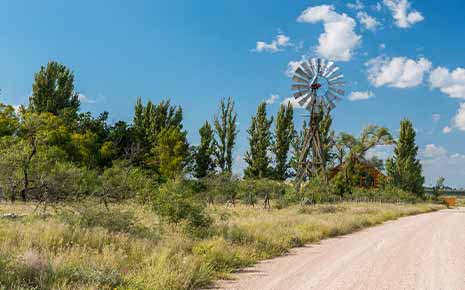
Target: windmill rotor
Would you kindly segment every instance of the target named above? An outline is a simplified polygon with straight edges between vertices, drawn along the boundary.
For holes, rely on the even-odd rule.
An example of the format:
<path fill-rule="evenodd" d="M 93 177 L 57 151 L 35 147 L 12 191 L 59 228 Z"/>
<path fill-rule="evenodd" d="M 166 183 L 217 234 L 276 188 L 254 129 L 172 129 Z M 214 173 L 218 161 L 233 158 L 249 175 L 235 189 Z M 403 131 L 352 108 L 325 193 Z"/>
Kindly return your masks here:
<path fill-rule="evenodd" d="M 332 110 L 336 107 L 336 103 L 341 100 L 345 93 L 344 87 L 345 85 L 344 76 L 334 62 L 318 58 L 313 58 L 304 61 L 297 67 L 292 78 L 293 82 L 291 89 L 294 91 L 293 96 L 297 103 L 308 111 L 310 119 L 309 127 L 305 133 L 301 151 L 299 154 L 299 168 L 297 174 L 297 186 L 300 187 L 300 183 L 308 176 L 321 171 L 325 172 L 325 160 L 323 160 L 323 147 L 320 140 L 320 132 L 319 126 L 321 110 Z M 310 152 L 312 153 L 312 161 L 306 159 Z"/>

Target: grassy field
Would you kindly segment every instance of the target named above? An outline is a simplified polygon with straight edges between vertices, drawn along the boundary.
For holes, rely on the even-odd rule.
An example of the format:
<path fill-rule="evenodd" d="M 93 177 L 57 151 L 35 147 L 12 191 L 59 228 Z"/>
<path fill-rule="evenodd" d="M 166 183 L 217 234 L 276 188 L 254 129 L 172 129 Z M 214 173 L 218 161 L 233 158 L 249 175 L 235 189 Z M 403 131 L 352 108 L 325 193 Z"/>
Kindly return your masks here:
<path fill-rule="evenodd" d="M 34 205 L 0 203 L 0 216 L 14 212 L 18 217 L 0 217 L 0 290 L 34 289 L 143 289 L 166 290 L 195 289 L 205 286 L 215 279 L 226 278 L 234 270 L 252 265 L 260 260 L 284 254 L 291 248 L 317 242 L 325 238 L 345 234 L 403 216 L 437 210 L 442 206 L 425 204 L 407 205 L 354 203 L 331 204 L 300 208 L 295 206 L 279 210 L 266 210 L 242 206 L 231 208 L 220 206 L 210 208 L 209 212 L 214 219 L 214 226 L 200 236 L 189 233 L 183 225 L 171 226 L 160 222 L 150 209 L 133 203 L 111 205 L 108 210 L 96 203 L 91 202 L 47 210 L 47 219 L 33 214 Z"/>

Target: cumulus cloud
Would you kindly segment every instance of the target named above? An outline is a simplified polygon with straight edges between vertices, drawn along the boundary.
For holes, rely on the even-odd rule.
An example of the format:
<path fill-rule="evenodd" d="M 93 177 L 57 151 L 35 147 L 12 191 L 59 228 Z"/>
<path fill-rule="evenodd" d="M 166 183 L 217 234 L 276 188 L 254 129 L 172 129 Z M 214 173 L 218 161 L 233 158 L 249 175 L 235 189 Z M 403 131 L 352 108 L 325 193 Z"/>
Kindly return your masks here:
<path fill-rule="evenodd" d="M 351 93 L 348 97 L 348 98 L 350 101 L 354 101 L 367 100 L 374 97 L 374 93 L 370 91 L 354 91 L 356 92 L 351 92 Z"/>
<path fill-rule="evenodd" d="M 364 9 L 365 6 L 364 5 L 360 0 L 356 0 L 354 3 L 350 2 L 351 3 L 347 3 L 347 7 L 351 9 L 357 10 L 361 10 Z"/>
<path fill-rule="evenodd" d="M 91 99 L 85 95 L 79 93 L 78 96 L 79 101 L 82 103 L 93 104 L 97 102 L 96 100 Z"/>
<path fill-rule="evenodd" d="M 375 18 L 367 14 L 366 12 L 361 11 L 357 13 L 357 17 L 362 25 L 367 29 L 373 31 L 374 31 L 379 27 L 381 23 Z"/>
<path fill-rule="evenodd" d="M 406 28 L 410 27 L 414 24 L 425 19 L 420 12 L 411 8 L 411 3 L 407 0 L 384 0 L 383 3 L 388 7 L 391 12 L 394 19 L 396 21 L 396 25 L 401 28 Z"/>
<path fill-rule="evenodd" d="M 452 132 L 452 128 L 449 126 L 447 126 L 443 128 L 442 131 L 444 134 L 448 134 Z"/>
<path fill-rule="evenodd" d="M 453 98 L 458 98 L 465 99 L 465 68 L 457 68 L 452 71 L 442 67 L 438 67 L 431 72 L 430 79 L 430 83 L 432 88 L 436 88 Z"/>
<path fill-rule="evenodd" d="M 287 36 L 283 34 L 278 34 L 274 40 L 271 43 L 267 43 L 263 41 L 257 41 L 255 49 L 252 51 L 261 52 L 269 52 L 273 53 L 277 52 L 282 51 L 284 47 L 291 45 L 290 41 L 290 37 Z"/>
<path fill-rule="evenodd" d="M 324 26 L 324 33 L 319 36 L 319 43 L 316 49 L 316 53 L 322 57 L 337 61 L 348 61 L 351 59 L 355 49 L 361 44 L 361 36 L 356 34 L 354 30 L 356 26 L 355 20 L 345 14 L 340 14 L 335 11 L 333 5 L 319 5 L 321 6 L 310 7 L 303 11 L 297 20 L 298 22 L 313 23 L 323 22 Z"/>
<path fill-rule="evenodd" d="M 368 77 L 370 81 L 375 87 L 388 86 L 398 88 L 411 88 L 420 85 L 423 81 L 425 73 L 429 72 L 431 68 L 431 62 L 425 58 L 421 58 L 417 61 L 403 57 L 388 58 L 381 56 L 370 60 L 365 64 L 368 68 Z"/>
<path fill-rule="evenodd" d="M 285 98 L 281 103 L 281 104 L 286 105 L 290 102 L 291 104 L 294 109 L 299 108 L 303 108 L 297 101 L 296 99 L 292 97 L 287 97 L 289 98 Z"/>
<path fill-rule="evenodd" d="M 457 153 L 450 154 L 444 147 L 433 144 L 427 144 L 420 152 L 420 159 L 423 166 L 423 172 L 425 176 L 427 184 L 434 184 L 439 176 L 444 176 L 446 179 L 446 184 L 455 187 L 462 187 L 465 179 L 465 155 Z"/>
<path fill-rule="evenodd" d="M 273 104 L 279 99 L 279 95 L 273 94 L 271 94 L 269 98 L 266 101 L 265 99 L 265 103 L 269 105 Z"/>
<path fill-rule="evenodd" d="M 394 146 L 392 145 L 378 145 L 368 151 L 367 150 L 366 157 L 368 159 L 370 159 L 374 157 L 378 157 L 377 158 L 382 160 L 386 160 L 392 156 L 394 152 Z"/>
<path fill-rule="evenodd" d="M 452 121 L 454 127 L 460 130 L 461 131 L 465 131 L 465 103 L 461 103 L 457 112 L 455 116 Z"/>

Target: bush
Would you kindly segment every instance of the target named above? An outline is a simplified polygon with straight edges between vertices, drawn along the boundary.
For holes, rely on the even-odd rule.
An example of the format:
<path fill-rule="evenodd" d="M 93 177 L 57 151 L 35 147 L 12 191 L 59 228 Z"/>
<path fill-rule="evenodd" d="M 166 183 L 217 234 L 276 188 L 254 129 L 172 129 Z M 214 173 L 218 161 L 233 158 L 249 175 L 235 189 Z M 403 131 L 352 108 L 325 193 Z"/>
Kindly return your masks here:
<path fill-rule="evenodd" d="M 171 224 L 187 223 L 188 229 L 197 231 L 203 229 L 208 229 L 212 222 L 212 220 L 205 211 L 205 202 L 200 201 L 186 182 L 181 180 L 173 180 L 175 181 L 170 181 L 159 187 L 154 196 L 153 203 L 153 207 L 156 213 L 162 218 Z"/>

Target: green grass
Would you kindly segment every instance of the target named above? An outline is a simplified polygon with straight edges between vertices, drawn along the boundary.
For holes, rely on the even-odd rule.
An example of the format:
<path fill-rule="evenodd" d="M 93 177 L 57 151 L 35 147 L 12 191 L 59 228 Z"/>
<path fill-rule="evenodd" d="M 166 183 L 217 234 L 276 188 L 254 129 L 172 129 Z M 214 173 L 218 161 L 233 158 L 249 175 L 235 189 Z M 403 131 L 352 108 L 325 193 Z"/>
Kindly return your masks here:
<path fill-rule="evenodd" d="M 27 216 L 12 219 L 0 217 L 0 290 L 36 289 L 142 289 L 167 290 L 196 289 L 209 285 L 214 279 L 227 278 L 232 271 L 251 265 L 260 260 L 285 254 L 291 248 L 317 242 L 325 238 L 345 234 L 403 216 L 438 210 L 442 206 L 425 204 L 407 205 L 355 203 L 329 204 L 303 208 L 294 206 L 280 210 L 266 210 L 242 206 L 231 208 L 215 206 L 208 209 L 214 220 L 214 225 L 203 239 L 192 237 L 183 225 L 172 226 L 161 223 L 155 214 L 148 207 L 133 203 L 113 205 L 108 210 L 96 203 L 90 202 L 85 204 L 69 205 L 56 211 L 49 208 L 47 218 L 33 214 L 34 204 L 16 204 L 0 203 L 0 216 L 6 213 L 27 214 Z"/>

